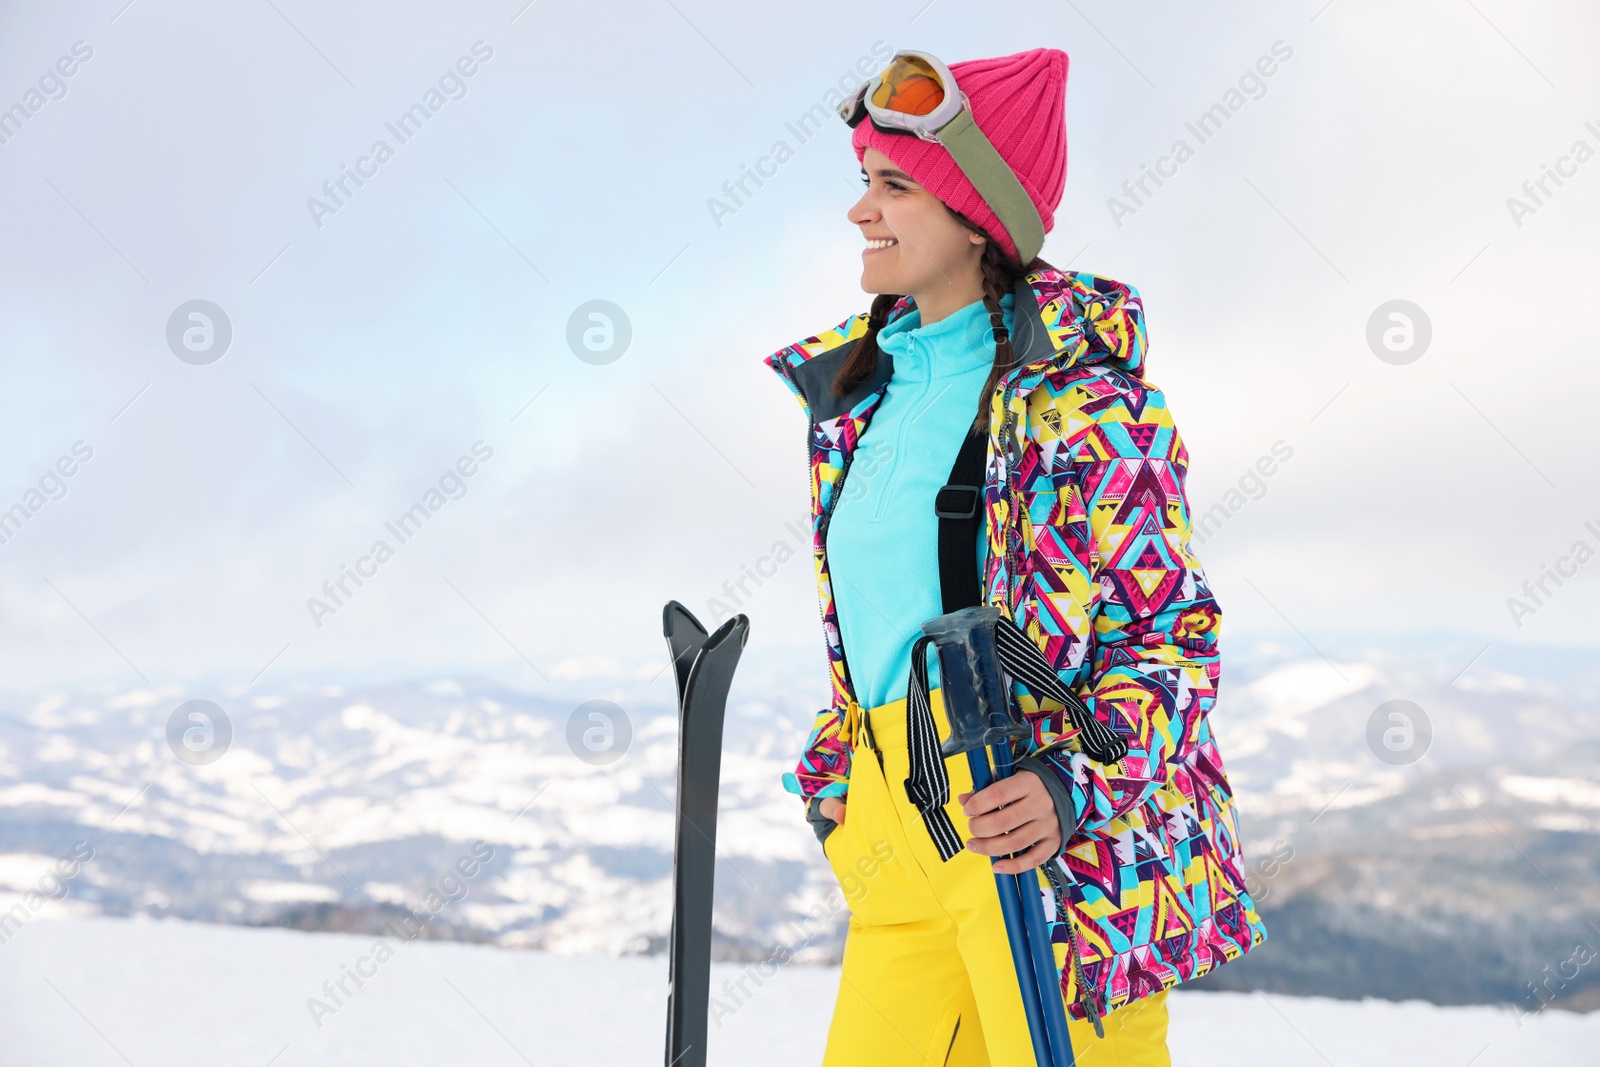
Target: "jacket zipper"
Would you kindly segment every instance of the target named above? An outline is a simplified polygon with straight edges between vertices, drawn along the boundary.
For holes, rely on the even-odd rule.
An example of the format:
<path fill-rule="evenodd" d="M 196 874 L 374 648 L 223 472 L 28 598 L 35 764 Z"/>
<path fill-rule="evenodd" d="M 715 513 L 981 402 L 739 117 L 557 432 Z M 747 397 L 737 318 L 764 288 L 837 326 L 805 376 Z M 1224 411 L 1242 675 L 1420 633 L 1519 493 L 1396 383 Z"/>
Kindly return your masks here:
<path fill-rule="evenodd" d="M 1091 989 L 1085 974 L 1079 953 L 1077 929 L 1067 899 L 1067 893 L 1061 882 L 1061 877 L 1054 867 L 1053 860 L 1046 860 L 1044 867 L 1055 899 L 1057 913 L 1067 925 L 1069 950 L 1077 991 L 1076 1002 L 1083 1006 L 1085 1017 L 1092 1023 L 1098 1038 L 1105 1038 L 1102 1020 L 1104 1013 L 1097 990 Z"/>
<path fill-rule="evenodd" d="M 841 497 L 847 473 L 859 448 L 859 440 L 857 449 L 853 449 L 845 458 L 828 504 L 821 518 L 819 536 L 822 546 L 824 557 L 826 556 L 826 539 L 833 513 Z M 840 661 L 846 685 L 853 700 L 857 698 L 843 648 L 842 632 L 840 638 Z M 819 603 L 819 608 L 824 626 L 826 626 L 825 612 Z M 830 591 L 832 581 L 830 572 Z"/>
<path fill-rule="evenodd" d="M 844 485 L 845 477 L 855 455 L 854 448 L 845 458 L 834 486 L 834 491 L 820 519 L 818 536 L 825 557 L 826 551 L 825 545 L 827 532 L 833 511 L 839 501 Z M 807 438 L 806 469 L 809 477 L 814 466 L 816 449 L 814 421 L 808 417 Z M 847 687 L 855 698 L 847 663 L 845 659 L 841 636 L 840 647 L 840 661 Z M 831 647 L 828 643 L 826 627 L 826 613 L 819 599 L 818 606 L 819 616 L 824 628 L 824 645 L 831 658 Z M 795 381 L 787 364 L 782 364 L 782 372 L 800 396 L 804 395 Z M 880 764 L 883 758 L 879 755 Z"/>
<path fill-rule="evenodd" d="M 1002 404 L 1005 414 L 1000 443 L 1005 451 L 1006 475 L 1003 488 L 1007 496 L 1008 505 L 1006 519 L 999 536 L 1002 558 L 1009 555 L 1009 537 L 1011 528 L 1016 519 L 1016 504 L 1015 495 L 1012 491 L 1012 475 L 1015 468 L 1014 444 L 1015 417 L 1010 407 L 1014 386 L 1021 376 L 1020 372 L 1002 385 Z M 1008 615 L 1012 614 L 1010 604 L 1010 577 L 1008 573 L 1007 588 L 1003 594 L 1007 602 L 1006 607 Z"/>

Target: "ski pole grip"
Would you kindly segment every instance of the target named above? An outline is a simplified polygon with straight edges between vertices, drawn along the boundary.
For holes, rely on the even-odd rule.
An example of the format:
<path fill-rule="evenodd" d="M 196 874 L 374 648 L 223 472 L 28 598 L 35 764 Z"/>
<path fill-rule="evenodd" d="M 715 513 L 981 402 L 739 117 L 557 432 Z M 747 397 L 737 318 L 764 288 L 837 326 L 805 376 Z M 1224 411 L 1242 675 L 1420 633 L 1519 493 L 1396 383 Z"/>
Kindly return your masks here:
<path fill-rule="evenodd" d="M 944 709 L 950 725 L 950 735 L 941 743 L 941 755 L 945 757 L 1030 736 L 1029 731 L 1011 715 L 1009 697 L 1001 667 L 994 629 L 1001 614 L 998 608 L 979 604 L 930 619 L 921 626 L 922 632 L 932 639 L 938 655 Z"/>

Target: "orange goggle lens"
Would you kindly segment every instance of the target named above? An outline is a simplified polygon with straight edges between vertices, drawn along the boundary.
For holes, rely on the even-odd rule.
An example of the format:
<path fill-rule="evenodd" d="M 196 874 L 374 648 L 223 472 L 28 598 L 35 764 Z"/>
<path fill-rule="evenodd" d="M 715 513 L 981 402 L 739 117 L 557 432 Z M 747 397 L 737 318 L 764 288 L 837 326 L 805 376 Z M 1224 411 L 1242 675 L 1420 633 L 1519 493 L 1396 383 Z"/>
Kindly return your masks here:
<path fill-rule="evenodd" d="M 937 72 L 925 62 L 915 57 L 902 56 L 896 58 L 881 76 L 882 81 L 872 96 L 872 102 L 877 108 L 909 115 L 925 115 L 933 111 L 944 99 L 944 88 Z"/>

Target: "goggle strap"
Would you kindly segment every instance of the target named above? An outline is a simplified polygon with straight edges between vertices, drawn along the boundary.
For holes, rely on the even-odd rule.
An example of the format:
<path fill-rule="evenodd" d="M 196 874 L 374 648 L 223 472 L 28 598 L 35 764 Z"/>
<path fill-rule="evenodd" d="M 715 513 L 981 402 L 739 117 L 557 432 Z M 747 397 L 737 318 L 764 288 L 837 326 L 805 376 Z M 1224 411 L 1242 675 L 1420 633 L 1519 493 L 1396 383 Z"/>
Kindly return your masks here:
<path fill-rule="evenodd" d="M 842 101 L 836 110 L 852 130 L 866 115 L 865 101 L 870 90 L 876 86 L 879 78 L 876 76 L 860 86 Z"/>
<path fill-rule="evenodd" d="M 1034 259 L 1042 248 L 1045 235 L 1041 216 L 1017 176 L 975 122 L 969 109 L 964 109 L 938 131 L 938 140 L 948 150 L 960 169 L 994 212 L 1017 248 L 1020 263 L 1025 266 Z"/>

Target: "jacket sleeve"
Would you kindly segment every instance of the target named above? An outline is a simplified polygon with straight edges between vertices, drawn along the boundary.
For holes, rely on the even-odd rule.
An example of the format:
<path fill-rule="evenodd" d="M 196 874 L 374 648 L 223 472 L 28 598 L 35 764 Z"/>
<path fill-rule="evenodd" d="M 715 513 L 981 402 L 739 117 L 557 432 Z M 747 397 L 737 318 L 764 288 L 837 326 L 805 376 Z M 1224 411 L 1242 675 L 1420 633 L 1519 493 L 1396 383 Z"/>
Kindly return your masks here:
<path fill-rule="evenodd" d="M 785 790 L 807 801 L 833 796 L 844 797 L 848 790 L 850 750 L 841 737 L 842 717 L 836 709 L 829 708 L 818 712 L 802 754 L 794 770 L 784 774 L 782 781 Z"/>
<path fill-rule="evenodd" d="M 1140 806 L 1167 782 L 1170 770 L 1190 757 L 1206 728 L 1206 715 L 1215 701 L 1220 670 L 1220 610 L 1190 545 L 1191 511 L 1184 492 L 1189 457 L 1159 390 L 1139 382 L 1079 413 L 1094 420 L 1053 475 L 1056 491 L 1050 543 L 1067 549 L 1054 568 L 1088 617 L 1089 649 L 1064 639 L 1048 655 L 1066 685 L 1078 693 L 1089 711 L 1128 741 L 1127 755 L 1115 764 L 1101 764 L 1076 748 L 1073 731 L 1054 739 L 1041 735 L 1037 721 L 1028 763 L 1048 766 L 1069 795 L 1076 833 L 1093 833 Z"/>

